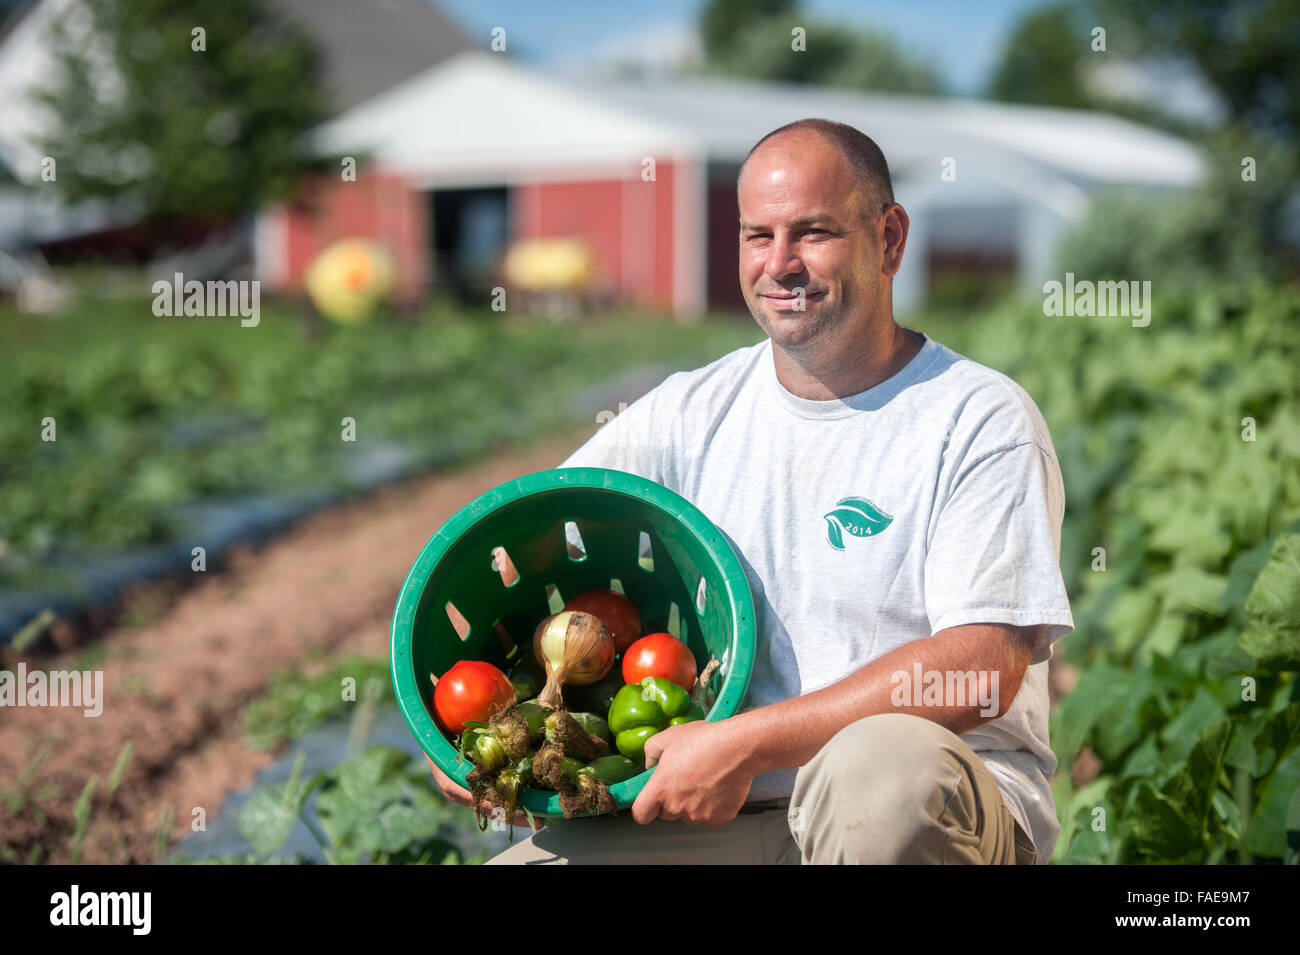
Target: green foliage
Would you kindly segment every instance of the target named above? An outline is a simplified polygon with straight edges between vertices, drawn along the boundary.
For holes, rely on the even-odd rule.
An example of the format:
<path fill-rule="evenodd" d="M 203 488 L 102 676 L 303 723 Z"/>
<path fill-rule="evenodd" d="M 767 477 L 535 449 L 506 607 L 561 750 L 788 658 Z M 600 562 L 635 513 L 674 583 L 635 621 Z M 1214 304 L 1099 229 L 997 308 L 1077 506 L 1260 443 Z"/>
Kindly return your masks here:
<path fill-rule="evenodd" d="M 1300 670 L 1300 533 L 1285 533 L 1280 536 L 1270 551 L 1268 561 L 1260 572 L 1245 603 L 1245 610 L 1249 626 L 1238 641 L 1241 649 L 1267 666 Z"/>
<path fill-rule="evenodd" d="M 127 740 L 115 761 L 108 780 L 108 790 L 110 794 L 114 794 L 120 785 L 134 748 L 134 743 Z"/>
<path fill-rule="evenodd" d="M 287 857 L 263 858 L 254 853 L 243 855 L 234 855 L 193 858 L 186 855 L 180 855 L 168 860 L 166 864 L 183 865 L 304 865 L 311 864 L 311 860 L 300 854 L 295 854 Z"/>
<path fill-rule="evenodd" d="M 1205 86 L 1226 111 L 1225 125 L 1283 141 L 1293 150 L 1300 137 L 1300 62 L 1295 55 L 1295 24 L 1300 16 L 1298 0 L 1248 0 L 1226 4 L 1213 0 L 1083 0 L 1028 9 L 1013 29 L 987 85 L 991 98 L 1069 108 L 1102 109 L 1177 134 L 1198 138 L 1206 130 L 1207 120 L 1169 111 L 1160 99 L 1109 95 L 1101 85 L 1087 83 L 1090 70 L 1102 73 L 1117 63 L 1158 74 L 1186 73 Z M 1100 25 L 1106 29 L 1106 51 L 1092 50 L 1092 30 Z"/>
<path fill-rule="evenodd" d="M 299 754 L 294 763 L 290 777 L 286 782 L 261 787 L 255 791 L 241 809 L 238 820 L 240 832 L 247 838 L 259 855 L 271 855 L 287 840 L 318 780 L 302 781 L 301 774 L 306 755 Z"/>
<path fill-rule="evenodd" d="M 989 81 L 989 96 L 1002 101 L 1081 109 L 1093 108 L 1094 102 L 1082 83 L 1080 68 L 1083 58 L 1089 51 L 1090 36 L 1086 20 L 1078 3 L 1061 3 L 1029 9 L 1004 42 L 1002 57 Z"/>
<path fill-rule="evenodd" d="M 37 772 L 50 753 L 47 749 L 37 754 L 20 775 L 17 789 L 9 792 L 0 791 L 0 801 L 4 802 L 10 813 L 15 815 L 28 807 L 37 821 L 43 823 L 47 815 L 40 803 L 59 793 L 51 786 L 40 787 L 33 795 L 29 792 Z M 94 798 L 99 782 L 98 776 L 87 779 L 73 808 L 74 827 L 69 846 L 70 859 L 74 864 L 80 861 L 83 843 L 95 811 Z M 127 741 L 119 752 L 109 776 L 106 796 L 110 801 L 119 787 L 134 748 L 133 742 Z M 0 844 L 0 857 L 15 862 L 13 846 Z M 35 865 L 44 849 L 41 844 L 32 845 L 32 852 L 27 863 Z"/>
<path fill-rule="evenodd" d="M 391 699 L 392 687 L 388 661 L 384 659 L 369 659 L 354 655 L 334 665 L 327 671 L 315 677 L 304 677 L 296 669 L 288 668 L 274 674 L 264 695 L 249 705 L 244 714 L 246 736 L 251 744 L 266 749 L 274 749 L 285 743 L 296 739 L 333 717 L 342 715 L 357 705 L 365 687 L 369 686 L 384 700 Z M 350 699 L 345 697 L 344 679 L 352 679 Z"/>
<path fill-rule="evenodd" d="M 317 55 L 305 37 L 269 14 L 262 0 L 99 0 L 73 8 L 91 15 L 87 24 L 70 15 L 56 22 L 53 41 L 59 72 L 37 98 L 52 111 L 58 123 L 40 147 L 58 161 L 56 184 L 68 201 L 99 197 L 132 199 L 146 214 L 225 217 L 243 215 L 261 202 L 290 195 L 301 173 L 315 165 L 298 146 L 305 132 L 326 118 L 317 88 Z M 191 31 L 204 29 L 203 50 Z"/>
<path fill-rule="evenodd" d="M 573 424 L 572 398 L 623 370 L 648 362 L 702 363 L 762 336 L 752 324 L 712 320 L 688 327 L 656 317 L 624 314 L 586 324 L 581 335 L 563 334 L 547 322 L 513 323 L 496 313 L 460 314 L 427 313 L 419 323 L 380 321 L 359 328 L 331 328 L 319 341 L 304 341 L 286 311 L 265 302 L 259 326 L 247 329 L 213 320 L 158 319 L 145 301 L 102 301 L 80 304 L 46 324 L 0 310 L 0 349 L 18 355 L 0 381 L 0 543 L 0 578 L 30 585 L 59 553 L 93 545 L 107 550 L 167 539 L 184 526 L 180 505 L 206 497 L 350 488 L 347 467 L 390 441 L 406 446 L 417 465 L 432 467 L 465 462 L 510 441 L 529 439 Z M 358 441 L 340 442 L 340 420 L 346 415 L 357 420 Z M 57 442 L 40 441 L 43 418 L 57 421 Z"/>
<path fill-rule="evenodd" d="M 360 756 L 306 780 L 300 779 L 304 756 L 297 757 L 289 781 L 259 788 L 241 810 L 238 822 L 241 833 L 252 843 L 259 858 L 274 856 L 301 818 L 318 841 L 328 861 L 335 864 L 458 864 L 483 862 L 484 853 L 472 859 L 465 859 L 455 844 L 447 839 L 447 826 L 468 831 L 474 824 L 470 809 L 448 803 L 431 788 L 427 769 L 405 753 L 388 746 L 373 746 Z M 311 794 L 317 793 L 316 807 L 321 829 L 309 824 L 304 812 Z"/>
<path fill-rule="evenodd" d="M 1289 273 L 1292 258 L 1283 234 L 1285 207 L 1300 174 L 1295 151 L 1282 142 L 1225 131 L 1208 138 L 1204 152 L 1206 175 L 1203 185 L 1178 195 L 1119 192 L 1101 196 L 1094 202 L 1084 223 L 1064 240 L 1058 256 L 1058 269 L 1091 279 L 1149 280 L 1156 295 L 1175 286 L 1194 286 L 1204 282 L 1239 287 L 1261 280 L 1282 281 Z M 1255 160 L 1255 179 L 1244 182 L 1242 161 L 1246 156 Z"/>
<path fill-rule="evenodd" d="M 88 827 L 92 809 L 92 800 L 98 781 L 98 777 L 89 777 L 74 807 L 73 813 L 75 826 L 70 852 L 71 859 L 74 864 L 80 860 L 81 846 Z"/>
<path fill-rule="evenodd" d="M 943 90 L 942 78 L 936 69 L 916 55 L 902 48 L 894 38 L 865 29 L 852 29 L 840 24 L 811 19 L 796 10 L 789 14 L 751 18 L 735 30 L 725 46 L 711 53 L 705 67 L 708 72 L 765 81 L 796 83 L 896 93 L 937 94 Z M 792 28 L 801 27 L 806 31 L 804 50 L 793 50 Z"/>
<path fill-rule="evenodd" d="M 1212 0 L 1092 0 L 1095 22 L 1106 24 L 1116 52 L 1143 60 L 1169 56 L 1192 64 L 1202 78 L 1227 103 L 1230 121 L 1295 142 L 1300 142 L 1300 61 L 1296 54 L 1296 23 L 1300 21 L 1300 3 L 1295 0 L 1238 0 L 1227 4 Z"/>
<path fill-rule="evenodd" d="M 711 58 L 721 55 L 731 47 L 736 37 L 755 19 L 779 16 L 792 17 L 797 14 L 797 0 L 709 0 L 701 9 L 699 17 L 699 32 L 706 56 Z"/>
<path fill-rule="evenodd" d="M 1064 477 L 1067 506 L 1060 554 L 1077 630 L 1056 649 L 1082 671 L 1078 683 L 1051 715 L 1051 737 L 1060 767 L 1054 793 L 1063 828 L 1053 859 L 1070 863 L 1204 863 L 1294 860 L 1300 823 L 1300 685 L 1296 653 L 1300 624 L 1300 333 L 1300 296 L 1295 289 L 1253 282 L 1232 286 L 1166 284 L 1154 290 L 1155 308 L 1150 327 L 1133 329 L 1126 319 L 1045 317 L 1040 305 L 1007 308 L 953 330 L 944 343 L 1011 376 L 1035 398 L 1051 430 Z M 1100 775 L 1076 792 L 1068 772 L 1086 744 L 1101 763 Z M 1244 418 L 1255 419 L 1254 440 L 1244 440 Z M 1096 547 L 1105 548 L 1105 570 L 1093 561 Z"/>

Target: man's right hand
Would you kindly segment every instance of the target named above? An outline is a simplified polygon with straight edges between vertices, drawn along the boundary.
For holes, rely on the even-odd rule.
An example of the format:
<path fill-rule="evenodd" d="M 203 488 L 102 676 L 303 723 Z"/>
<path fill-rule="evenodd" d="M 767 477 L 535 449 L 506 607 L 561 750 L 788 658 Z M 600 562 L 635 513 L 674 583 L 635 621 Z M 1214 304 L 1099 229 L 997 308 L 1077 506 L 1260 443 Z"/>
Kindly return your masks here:
<path fill-rule="evenodd" d="M 430 757 L 426 753 L 426 759 L 429 764 L 438 787 L 442 793 L 449 801 L 472 808 L 472 797 L 468 790 L 458 784 L 439 769 Z M 515 826 L 530 828 L 527 816 L 522 811 L 516 811 L 513 822 Z M 539 830 L 543 824 L 541 820 L 535 818 L 536 825 Z M 491 804 L 486 802 L 481 805 L 488 807 L 489 815 L 491 811 Z"/>

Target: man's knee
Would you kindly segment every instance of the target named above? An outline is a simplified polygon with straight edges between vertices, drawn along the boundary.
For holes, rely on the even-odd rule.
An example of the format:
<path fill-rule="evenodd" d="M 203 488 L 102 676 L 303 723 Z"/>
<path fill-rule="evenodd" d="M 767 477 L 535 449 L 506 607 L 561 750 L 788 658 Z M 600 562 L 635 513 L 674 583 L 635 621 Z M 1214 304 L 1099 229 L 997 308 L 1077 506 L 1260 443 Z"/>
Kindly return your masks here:
<path fill-rule="evenodd" d="M 796 774 L 796 798 L 800 789 L 824 791 L 840 806 L 861 800 L 881 803 L 890 799 L 906 802 L 929 789 L 938 778 L 950 777 L 953 762 L 946 747 L 951 733 L 935 722 L 907 714 L 891 713 L 872 716 L 853 722 L 841 730 Z"/>
<path fill-rule="evenodd" d="M 969 776 L 972 769 L 953 744 L 955 735 L 935 722 L 913 715 L 893 713 L 873 716 L 851 723 L 835 735 L 797 774 L 790 810 L 790 827 L 807 861 L 858 861 L 879 862 L 942 861 L 953 844 L 975 845 L 980 821 Z"/>

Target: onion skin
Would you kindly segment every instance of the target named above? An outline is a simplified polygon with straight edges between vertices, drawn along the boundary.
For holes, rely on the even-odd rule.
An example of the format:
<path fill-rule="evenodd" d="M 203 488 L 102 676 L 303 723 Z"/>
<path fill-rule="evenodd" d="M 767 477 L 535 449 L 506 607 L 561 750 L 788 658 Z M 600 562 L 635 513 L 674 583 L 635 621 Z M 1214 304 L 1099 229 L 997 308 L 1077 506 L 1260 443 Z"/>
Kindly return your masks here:
<path fill-rule="evenodd" d="M 592 684 L 603 678 L 612 667 L 616 651 L 612 635 L 606 626 L 595 616 L 578 611 L 565 611 L 544 619 L 535 630 L 533 641 L 534 654 L 546 670 L 547 681 L 536 702 L 551 709 L 563 708 L 561 689 L 566 684 L 580 686 Z"/>

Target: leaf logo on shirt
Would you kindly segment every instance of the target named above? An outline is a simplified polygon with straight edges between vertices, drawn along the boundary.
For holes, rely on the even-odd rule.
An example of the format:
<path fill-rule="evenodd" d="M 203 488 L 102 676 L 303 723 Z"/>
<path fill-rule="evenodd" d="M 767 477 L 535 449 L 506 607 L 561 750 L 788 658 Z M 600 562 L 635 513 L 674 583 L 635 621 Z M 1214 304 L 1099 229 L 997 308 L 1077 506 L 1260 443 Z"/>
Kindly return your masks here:
<path fill-rule="evenodd" d="M 876 507 L 869 501 L 864 498 L 848 497 L 837 502 L 836 508 L 824 516 L 828 524 L 828 536 L 831 546 L 838 550 L 844 550 L 844 531 L 855 537 L 868 537 L 881 532 L 892 523 L 893 518 Z"/>

